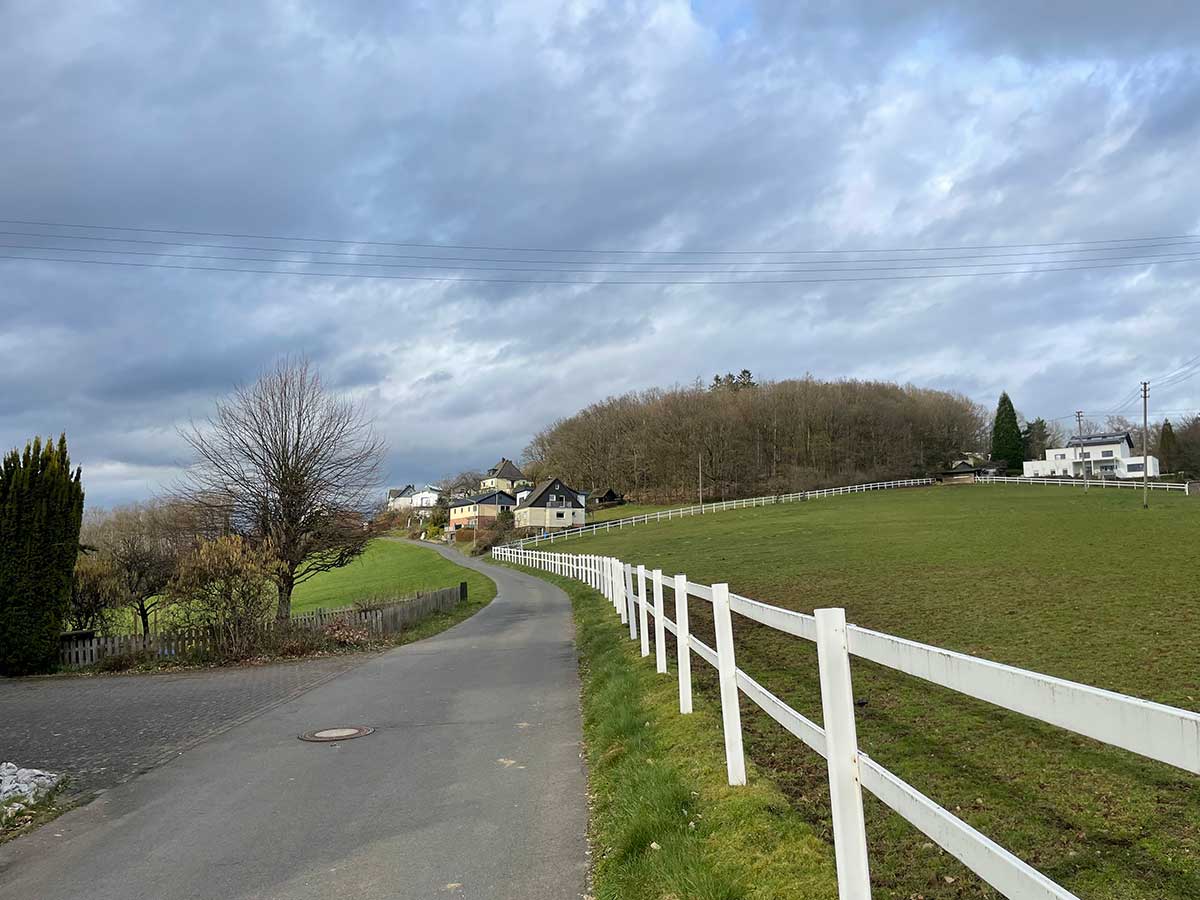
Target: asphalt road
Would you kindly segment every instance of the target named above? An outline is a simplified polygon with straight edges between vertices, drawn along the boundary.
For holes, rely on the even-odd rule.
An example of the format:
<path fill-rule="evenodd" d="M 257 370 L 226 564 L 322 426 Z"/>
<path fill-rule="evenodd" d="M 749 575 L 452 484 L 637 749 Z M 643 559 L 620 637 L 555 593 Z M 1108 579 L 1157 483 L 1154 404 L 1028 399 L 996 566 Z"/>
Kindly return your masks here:
<path fill-rule="evenodd" d="M 0 898 L 155 900 L 265 898 L 477 898 L 481 900 L 573 900 L 584 894 L 586 873 L 586 782 L 580 751 L 578 684 L 569 603 L 561 591 L 531 576 L 473 562 L 496 580 L 500 593 L 488 608 L 438 636 L 384 654 L 183 752 L 177 759 L 102 794 L 97 800 L 0 849 Z M 343 725 L 371 725 L 375 734 L 329 745 L 297 740 L 304 730 Z"/>

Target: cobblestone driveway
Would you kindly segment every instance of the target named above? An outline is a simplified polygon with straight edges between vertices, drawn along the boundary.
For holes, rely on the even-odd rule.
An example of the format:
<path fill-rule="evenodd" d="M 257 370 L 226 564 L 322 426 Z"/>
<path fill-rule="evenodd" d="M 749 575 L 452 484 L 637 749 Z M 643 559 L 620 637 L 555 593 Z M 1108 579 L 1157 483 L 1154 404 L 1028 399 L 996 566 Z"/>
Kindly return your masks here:
<path fill-rule="evenodd" d="M 166 761 L 194 743 L 318 685 L 368 659 L 366 654 L 258 666 L 161 674 L 16 679 L 0 679 L 0 760 L 71 775 L 71 793 L 84 793 L 111 787 Z"/>

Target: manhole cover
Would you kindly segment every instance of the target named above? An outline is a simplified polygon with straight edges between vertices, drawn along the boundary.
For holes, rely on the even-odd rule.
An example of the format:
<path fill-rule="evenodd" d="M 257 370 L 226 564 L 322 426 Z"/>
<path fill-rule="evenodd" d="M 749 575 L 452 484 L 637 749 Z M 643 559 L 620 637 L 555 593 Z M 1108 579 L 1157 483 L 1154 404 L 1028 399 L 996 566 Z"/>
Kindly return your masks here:
<path fill-rule="evenodd" d="M 309 731 L 298 736 L 301 740 L 313 742 L 328 742 L 348 740 L 372 734 L 375 729 L 365 726 L 341 726 L 339 727 L 331 727 Z"/>

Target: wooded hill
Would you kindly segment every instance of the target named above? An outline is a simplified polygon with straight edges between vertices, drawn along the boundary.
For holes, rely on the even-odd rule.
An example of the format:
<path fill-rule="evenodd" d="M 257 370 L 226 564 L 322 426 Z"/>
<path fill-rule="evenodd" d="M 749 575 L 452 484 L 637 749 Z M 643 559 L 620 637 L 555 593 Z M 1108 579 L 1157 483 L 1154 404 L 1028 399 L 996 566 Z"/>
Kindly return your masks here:
<path fill-rule="evenodd" d="M 654 389 L 606 399 L 555 423 L 536 435 L 524 454 L 532 478 L 554 474 L 580 490 L 612 488 L 644 502 L 696 499 L 702 460 L 705 500 L 786 492 L 832 484 L 916 476 L 937 471 L 964 452 L 981 448 L 989 415 L 963 395 L 880 382 L 848 381 L 824 382 L 810 378 L 755 384 L 748 371 L 739 376 L 714 379 L 713 385 Z"/>

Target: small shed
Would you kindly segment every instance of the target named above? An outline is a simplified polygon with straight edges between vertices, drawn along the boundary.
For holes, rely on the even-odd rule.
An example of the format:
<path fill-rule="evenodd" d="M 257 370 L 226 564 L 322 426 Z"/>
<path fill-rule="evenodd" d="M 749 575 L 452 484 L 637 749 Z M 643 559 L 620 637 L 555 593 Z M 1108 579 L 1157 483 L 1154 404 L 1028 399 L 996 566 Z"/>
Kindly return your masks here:
<path fill-rule="evenodd" d="M 624 495 L 618 493 L 610 487 L 602 492 L 597 490 L 588 495 L 587 500 L 588 505 L 595 506 L 610 506 L 621 505 L 626 502 Z"/>
<path fill-rule="evenodd" d="M 964 460 L 940 473 L 940 479 L 943 484 L 955 484 L 974 483 L 981 470 Z"/>

